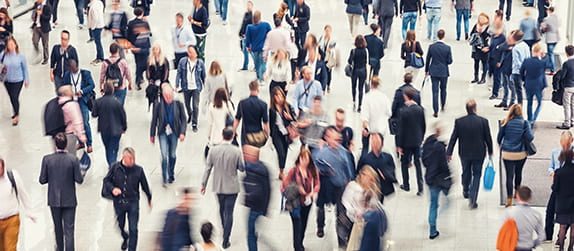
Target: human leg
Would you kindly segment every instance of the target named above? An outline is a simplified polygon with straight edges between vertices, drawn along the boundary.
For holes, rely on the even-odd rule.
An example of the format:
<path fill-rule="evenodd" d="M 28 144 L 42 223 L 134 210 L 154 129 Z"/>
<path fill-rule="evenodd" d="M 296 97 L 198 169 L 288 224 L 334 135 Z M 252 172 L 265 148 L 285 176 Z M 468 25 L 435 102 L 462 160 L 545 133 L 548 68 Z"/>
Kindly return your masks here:
<path fill-rule="evenodd" d="M 64 251 L 64 228 L 63 230 L 62 208 L 54 207 L 50 207 L 53 223 L 56 242 L 56 251 Z"/>
<path fill-rule="evenodd" d="M 558 236 L 558 240 L 559 250 L 563 251 L 564 244 L 567 230 L 568 229 L 568 225 L 564 224 L 560 224 L 559 232 Z"/>
<path fill-rule="evenodd" d="M 349 26 L 350 33 L 352 36 L 353 37 L 355 36 L 354 27 L 354 21 L 353 14 L 351 14 L 347 13 L 348 24 Z"/>
<path fill-rule="evenodd" d="M 194 127 L 196 127 L 198 122 L 198 116 L 200 112 L 199 107 L 200 98 L 200 94 L 199 90 L 196 89 L 191 91 L 193 101 L 192 106 L 193 110 L 192 125 Z"/>
<path fill-rule="evenodd" d="M 127 211 L 124 204 L 119 203 L 114 201 L 113 206 L 114 206 L 114 210 L 116 217 L 116 222 L 117 220 L 119 230 L 121 235 L 124 240 L 127 240 L 129 236 L 127 232 L 125 230 L 125 224 Z"/>
<path fill-rule="evenodd" d="M 555 60 L 554 49 L 556 45 L 556 43 L 547 43 L 547 55 L 549 59 L 550 67 L 549 67 L 551 72 L 555 72 Z"/>
<path fill-rule="evenodd" d="M 459 40 L 460 40 L 461 33 L 461 29 L 460 27 L 463 17 L 463 10 L 458 10 L 457 8 L 456 13 L 456 39 Z"/>
<path fill-rule="evenodd" d="M 190 90 L 185 90 L 183 91 L 184 97 L 184 105 L 186 109 L 187 113 L 188 120 L 187 123 L 190 123 L 193 116 L 191 105 L 191 100 L 192 94 Z"/>
<path fill-rule="evenodd" d="M 514 84 L 515 91 L 516 95 L 517 103 L 522 104 L 523 102 L 522 80 L 522 77 L 518 74 L 512 74 L 512 78 L 511 80 Z"/>
<path fill-rule="evenodd" d="M 84 23 L 84 14 L 83 12 L 85 4 L 85 0 L 74 0 L 75 4 L 77 17 L 78 17 L 79 25 L 83 25 Z"/>
<path fill-rule="evenodd" d="M 362 104 L 363 96 L 364 93 L 363 90 L 365 86 L 366 74 L 366 69 L 364 69 L 358 72 L 358 88 L 359 94 L 358 92 L 359 100 L 358 107 L 360 108 Z"/>
<path fill-rule="evenodd" d="M 447 77 L 444 77 L 440 78 L 440 90 L 441 106 L 441 110 L 444 110 L 445 104 L 446 106 L 447 90 L 447 83 L 448 79 Z"/>
<path fill-rule="evenodd" d="M 491 70 L 493 74 L 493 79 L 492 96 L 498 97 L 500 87 L 501 83 L 501 72 L 499 67 L 496 67 L 496 62 L 492 62 L 494 61 L 492 59 L 489 64 Z"/>
<path fill-rule="evenodd" d="M 0 250 L 5 251 L 16 251 L 18 242 L 19 234 L 20 223 L 20 219 L 19 215 L 14 215 L 0 221 Z"/>
<path fill-rule="evenodd" d="M 100 60 L 104 60 L 104 53 L 102 45 L 101 38 L 102 28 L 97 28 L 92 30 L 92 32 L 95 43 L 97 55 L 96 53 L 96 59 Z"/>
<path fill-rule="evenodd" d="M 408 28 L 408 25 L 409 19 L 406 15 L 406 13 L 404 13 L 402 19 L 402 29 L 401 27 L 402 33 L 402 37 L 403 41 L 405 39 Z"/>
<path fill-rule="evenodd" d="M 393 20 L 393 16 L 389 16 L 387 17 L 381 17 L 381 26 L 384 45 L 384 48 L 387 48 L 392 25 Z"/>
<path fill-rule="evenodd" d="M 545 220 L 545 226 L 546 240 L 552 240 L 554 232 L 554 228 L 555 208 L 555 202 L 556 196 L 554 192 L 552 191 L 549 198 L 546 209 Z"/>
<path fill-rule="evenodd" d="M 113 94 L 115 98 L 117 98 L 123 106 L 125 103 L 125 101 L 127 92 L 127 88 L 125 88 L 123 89 L 115 90 Z"/>
<path fill-rule="evenodd" d="M 229 195 L 224 195 L 224 200 L 223 208 L 224 206 L 222 222 L 223 224 L 223 242 L 229 242 L 230 237 L 233 224 L 233 214 L 235 203 L 237 198 L 237 194 L 227 194 Z"/>
<path fill-rule="evenodd" d="M 79 104 L 82 115 L 83 122 L 84 126 L 84 130 L 86 135 L 87 140 L 86 145 L 88 146 L 92 146 L 92 136 L 91 129 L 89 121 L 90 117 L 90 112 L 87 106 L 88 105 L 81 101 L 80 100 Z"/>
<path fill-rule="evenodd" d="M 417 182 L 418 192 L 422 192 L 424 187 L 423 180 L 422 169 L 420 159 L 420 152 L 421 152 L 419 147 L 417 147 L 412 150 L 413 156 L 413 163 L 415 167 Z"/>
<path fill-rule="evenodd" d="M 534 93 L 535 98 L 536 96 L 537 104 L 536 109 L 535 109 L 532 120 L 533 122 L 536 121 L 540 111 L 542 102 L 542 93 L 541 91 L 539 92 Z"/>
<path fill-rule="evenodd" d="M 501 72 L 501 78 L 502 82 L 501 82 L 503 89 L 503 91 L 502 102 L 500 103 L 507 104 L 508 99 L 509 95 L 512 100 L 514 100 L 511 93 L 510 92 L 510 88 L 511 82 L 510 84 L 509 76 L 506 74 L 502 74 Z"/>
<path fill-rule="evenodd" d="M 354 105 L 356 100 L 357 86 L 359 80 L 358 76 L 358 72 L 354 69 L 351 78 L 351 90 L 353 105 Z"/>
<path fill-rule="evenodd" d="M 137 244 L 138 238 L 138 232 L 139 210 L 139 202 L 132 202 L 128 203 L 128 208 L 127 212 L 128 222 L 129 233 L 128 250 L 131 251 L 136 251 Z"/>
<path fill-rule="evenodd" d="M 50 4 L 52 8 L 52 22 L 55 23 L 57 22 L 58 18 L 58 10 L 59 0 L 51 0 L 50 3 Z"/>
<path fill-rule="evenodd" d="M 434 114 L 437 114 L 439 109 L 438 98 L 439 100 L 439 94 L 440 78 L 436 77 L 431 77 L 432 88 L 433 110 Z"/>
<path fill-rule="evenodd" d="M 440 189 L 432 186 L 429 186 L 430 196 L 430 202 L 429 211 L 428 222 L 430 227 L 429 236 L 435 236 L 437 233 L 436 221 L 438 212 Z"/>
<path fill-rule="evenodd" d="M 515 173 L 514 184 L 514 188 L 517 189 L 520 187 L 522 179 L 522 173 L 524 165 L 526 161 L 526 157 L 525 159 L 516 161 L 515 164 Z"/>
<path fill-rule="evenodd" d="M 417 12 L 410 12 L 410 19 L 409 23 L 410 25 L 409 30 L 415 30 L 416 26 L 416 24 L 418 16 Z"/>
<path fill-rule="evenodd" d="M 62 209 L 63 230 L 64 234 L 64 242 L 65 250 L 68 251 L 73 251 L 75 245 L 74 236 L 75 214 L 76 207 L 67 207 Z"/>
<path fill-rule="evenodd" d="M 169 176 L 168 178 L 169 152 L 168 137 L 169 136 L 164 133 L 163 133 L 158 136 L 159 140 L 160 149 L 161 155 L 162 176 L 162 180 L 164 184 L 169 182 L 168 181 Z"/>
<path fill-rule="evenodd" d="M 201 60 L 205 61 L 205 51 L 206 35 L 198 36 L 196 34 L 196 39 L 197 43 L 196 48 L 198 56 L 198 58 L 203 59 Z"/>
<path fill-rule="evenodd" d="M 19 82 L 6 82 L 4 83 L 13 109 L 13 114 L 12 118 L 19 116 L 19 110 L 20 106 L 19 101 L 19 97 L 23 84 L 22 80 Z"/>
<path fill-rule="evenodd" d="M 168 162 L 168 171 L 167 173 L 168 177 L 168 182 L 171 183 L 174 181 L 174 172 L 177 156 L 176 158 L 176 153 L 179 135 L 174 134 L 173 132 L 172 134 L 168 136 L 168 155 L 169 153 Z"/>
<path fill-rule="evenodd" d="M 48 61 L 49 57 L 49 48 L 48 50 L 49 42 L 49 32 L 45 32 L 45 33 L 40 30 L 43 49 L 43 62 L 41 63 L 45 63 Z"/>
<path fill-rule="evenodd" d="M 227 21 L 228 7 L 228 1 L 230 0 L 220 0 L 221 2 L 221 16 L 223 21 L 225 22 Z"/>
<path fill-rule="evenodd" d="M 470 190 L 472 177 L 472 161 L 470 160 L 461 158 L 462 173 L 461 182 L 463 189 L 463 197 L 465 198 L 469 198 L 470 194 Z"/>
<path fill-rule="evenodd" d="M 39 27 L 34 27 L 32 30 L 32 42 L 36 53 L 39 53 L 39 48 L 38 44 L 41 36 L 41 31 Z"/>
<path fill-rule="evenodd" d="M 473 63 L 474 69 L 473 67 L 474 71 L 474 78 L 472 82 L 473 83 L 475 83 L 479 81 L 478 79 L 479 71 L 479 65 L 480 61 L 477 57 L 473 57 L 473 59 L 474 65 Z"/>
<path fill-rule="evenodd" d="M 464 10 L 463 11 L 464 27 L 465 35 L 465 39 L 468 39 L 469 28 L 470 10 L 471 9 L 466 9 Z"/>
<path fill-rule="evenodd" d="M 511 160 L 503 160 L 506 173 L 506 182 L 507 198 L 512 198 L 513 196 L 513 185 L 515 172 L 515 168 L 516 162 Z"/>
<path fill-rule="evenodd" d="M 472 179 L 472 180 L 470 188 L 470 204 L 475 205 L 477 201 L 479 192 L 482 169 L 483 160 L 481 159 L 479 160 L 475 160 L 471 161 Z"/>
<path fill-rule="evenodd" d="M 529 122 L 533 121 L 532 106 L 533 99 L 534 95 L 534 92 L 532 92 L 526 91 L 527 101 L 527 119 Z"/>
<path fill-rule="evenodd" d="M 263 215 L 263 213 L 250 210 L 249 214 L 248 223 L 248 232 L 247 236 L 248 242 L 248 247 L 249 251 L 256 251 L 258 250 L 257 245 L 257 235 L 255 227 L 256 223 L 258 217 Z"/>
<path fill-rule="evenodd" d="M 302 235 L 300 237 L 300 242 L 302 245 L 304 238 L 308 221 L 308 218 L 312 205 L 308 205 L 310 206 L 302 206 L 301 211 L 301 230 Z"/>
<path fill-rule="evenodd" d="M 403 181 L 402 187 L 406 190 L 410 190 L 409 179 L 409 175 L 408 170 L 412 154 L 411 150 L 407 148 L 403 149 L 403 154 L 400 159 L 401 163 L 401 169 Z"/>

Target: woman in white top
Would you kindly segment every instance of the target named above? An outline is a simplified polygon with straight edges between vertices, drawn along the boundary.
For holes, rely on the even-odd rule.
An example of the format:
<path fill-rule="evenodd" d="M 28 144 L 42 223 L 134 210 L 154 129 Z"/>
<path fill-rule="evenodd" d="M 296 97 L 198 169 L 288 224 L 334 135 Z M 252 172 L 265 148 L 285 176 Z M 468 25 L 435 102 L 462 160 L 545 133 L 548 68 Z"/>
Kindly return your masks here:
<path fill-rule="evenodd" d="M 291 64 L 289 60 L 288 55 L 284 49 L 278 49 L 273 56 L 267 63 L 266 79 L 267 78 L 271 79 L 269 88 L 270 94 L 272 97 L 272 91 L 274 87 L 279 86 L 287 95 L 288 87 L 287 83 L 291 81 L 292 74 L 291 73 Z"/>
<path fill-rule="evenodd" d="M 213 103 L 209 106 L 207 116 L 208 114 L 208 124 L 209 122 L 208 131 L 208 147 L 219 144 L 223 141 L 222 130 L 227 126 L 232 126 L 234 110 L 233 105 L 229 100 L 227 92 L 224 88 L 218 88 L 215 92 Z M 227 121 L 229 116 L 231 116 L 230 123 L 229 125 Z M 207 149 L 204 154 L 207 158 Z"/>
<path fill-rule="evenodd" d="M 221 66 L 217 61 L 213 61 L 210 66 L 208 74 L 206 78 L 203 91 L 205 96 L 206 97 L 202 99 L 206 101 L 204 107 L 207 107 L 209 103 L 214 100 L 215 92 L 220 88 L 224 88 L 227 92 L 229 97 L 231 97 L 231 91 L 227 81 L 226 75 L 223 72 Z"/>
<path fill-rule="evenodd" d="M 342 203 L 346 210 L 347 217 L 353 222 L 359 221 L 368 208 L 372 208 L 376 206 L 379 200 L 380 192 L 378 175 L 372 167 L 368 165 L 364 165 L 355 180 L 349 183 L 346 187 L 342 197 Z"/>

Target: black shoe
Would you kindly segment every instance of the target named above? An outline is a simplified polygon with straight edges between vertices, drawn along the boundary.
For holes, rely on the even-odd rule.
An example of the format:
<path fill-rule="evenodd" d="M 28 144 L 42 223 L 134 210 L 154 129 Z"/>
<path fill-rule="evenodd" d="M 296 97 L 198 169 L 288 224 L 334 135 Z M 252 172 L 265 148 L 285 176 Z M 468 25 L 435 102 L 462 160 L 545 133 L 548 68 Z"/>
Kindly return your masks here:
<path fill-rule="evenodd" d="M 409 192 L 410 191 L 410 187 L 404 185 L 400 185 L 400 189 L 405 190 L 403 191 Z"/>
<path fill-rule="evenodd" d="M 430 235 L 429 238 L 430 239 L 432 240 L 438 237 L 440 233 L 437 231 L 435 235 Z"/>
<path fill-rule="evenodd" d="M 436 114 L 435 112 L 432 116 L 435 118 L 439 117 L 438 116 L 437 112 Z"/>
<path fill-rule="evenodd" d="M 494 107 L 499 108 L 506 108 L 507 106 L 507 104 L 505 103 L 501 103 L 503 102 L 500 103 L 496 105 L 494 105 Z"/>
<path fill-rule="evenodd" d="M 508 111 L 513 104 L 511 104 L 513 103 L 509 104 L 505 107 L 503 109 L 504 111 Z"/>
<path fill-rule="evenodd" d="M 460 38 L 458 37 L 455 39 L 458 41 L 460 41 Z"/>
<path fill-rule="evenodd" d="M 556 126 L 557 129 L 565 130 L 569 130 L 571 128 L 569 126 L 565 125 L 559 125 L 561 126 Z"/>
<path fill-rule="evenodd" d="M 361 107 L 359 106 L 357 110 L 357 112 L 359 112 L 360 113 L 361 111 Z"/>
<path fill-rule="evenodd" d="M 463 191 L 463 196 L 466 200 L 467 199 L 469 198 L 469 194 L 468 193 L 464 193 Z"/>
<path fill-rule="evenodd" d="M 465 40 L 469 40 L 469 34 L 467 33 L 465 33 Z"/>
<path fill-rule="evenodd" d="M 224 241 L 222 244 L 222 248 L 225 249 L 229 248 L 231 246 L 229 241 Z"/>
<path fill-rule="evenodd" d="M 46 65 L 48 63 L 48 59 L 44 59 L 41 63 L 42 65 Z"/>
<path fill-rule="evenodd" d="M 489 98 L 489 100 L 493 100 L 497 98 L 497 96 L 493 95 L 492 94 Z M 496 106 L 495 105 L 495 107 L 496 107 Z"/>
<path fill-rule="evenodd" d="M 322 238 L 324 237 L 324 233 L 323 228 L 319 228 L 318 227 L 317 232 L 316 234 L 318 238 Z"/>
<path fill-rule="evenodd" d="M 122 243 L 121 246 L 121 250 L 127 250 L 128 244 L 128 240 L 129 239 L 125 238 Z"/>
<path fill-rule="evenodd" d="M 423 194 L 423 192 L 421 191 L 419 191 L 415 194 L 418 196 L 422 196 Z"/>
<path fill-rule="evenodd" d="M 469 203 L 469 207 L 472 211 L 473 210 L 478 208 L 478 204 L 476 203 L 471 203 L 473 202 Z"/>
<path fill-rule="evenodd" d="M 485 84 L 486 82 L 485 78 L 483 78 L 477 83 L 480 84 Z"/>
<path fill-rule="evenodd" d="M 188 115 L 187 124 L 190 124 L 191 122 L 192 116 L 190 115 Z"/>
<path fill-rule="evenodd" d="M 197 132 L 198 131 L 198 127 L 196 126 L 192 126 L 192 130 L 193 132 Z"/>
<path fill-rule="evenodd" d="M 507 16 L 506 19 L 506 21 L 510 21 L 510 16 Z"/>
<path fill-rule="evenodd" d="M 478 78 L 475 77 L 471 82 L 471 83 L 475 83 L 479 82 Z"/>
<path fill-rule="evenodd" d="M 136 90 L 138 90 L 138 91 L 142 89 L 140 84 L 137 84 L 136 86 Z"/>

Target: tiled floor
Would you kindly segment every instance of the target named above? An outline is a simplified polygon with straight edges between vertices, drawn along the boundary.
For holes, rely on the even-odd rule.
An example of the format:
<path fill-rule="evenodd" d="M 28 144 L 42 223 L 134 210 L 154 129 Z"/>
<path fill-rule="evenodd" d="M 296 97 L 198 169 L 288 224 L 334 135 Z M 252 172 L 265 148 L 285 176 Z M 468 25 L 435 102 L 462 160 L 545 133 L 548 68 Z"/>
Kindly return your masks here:
<path fill-rule="evenodd" d="M 18 170 L 22 174 L 26 188 L 35 200 L 38 222 L 23 221 L 20 245 L 22 250 L 40 251 L 53 249 L 52 223 L 46 201 L 47 188 L 38 184 L 41 157 L 52 151 L 49 139 L 44 137 L 40 119 L 43 106 L 53 95 L 53 86 L 48 80 L 49 67 L 35 64 L 27 15 L 15 20 L 15 35 L 30 63 L 31 87 L 22 91 L 21 123 L 17 128 L 10 125 L 11 110 L 4 91 L 0 91 L 0 154 L 6 159 L 8 167 Z M 498 203 L 499 186 L 490 192 L 481 191 L 478 210 L 470 211 L 461 195 L 460 182 L 456 182 L 448 199 L 442 198 L 438 225 L 441 235 L 437 240 L 428 241 L 428 194 L 422 197 L 400 191 L 386 201 L 385 207 L 391 225 L 387 236 L 391 250 L 494 250 L 497 231 L 502 222 L 504 210 Z M 121 147 L 132 146 L 137 150 L 137 163 L 144 166 L 152 187 L 154 208 L 150 211 L 143 202 L 140 211 L 140 229 L 139 250 L 152 250 L 157 231 L 161 228 L 165 211 L 176 204 L 176 192 L 180 186 L 199 186 L 204 167 L 202 153 L 206 140 L 206 116 L 200 116 L 199 133 L 189 132 L 185 141 L 179 145 L 176 184 L 167 189 L 161 187 L 160 156 L 158 146 L 149 143 L 147 135 L 150 117 L 143 91 L 133 91 L 128 94 L 126 105 L 129 124 L 127 132 L 122 138 Z M 116 227 L 111 203 L 100 197 L 101 182 L 106 170 L 103 146 L 98 134 L 94 133 L 93 167 L 86 177 L 84 184 L 78 186 L 78 204 L 76 222 L 76 248 L 83 251 L 119 250 L 120 237 Z M 480 114 L 490 119 L 491 128 L 496 128 L 496 120 L 503 118 L 505 113 L 492 107 L 495 102 L 487 99 L 489 93 L 487 85 L 478 86 L 469 83 L 472 77 L 472 63 L 468 43 L 454 41 L 454 13 L 450 8 L 450 1 L 446 1 L 441 25 L 447 32 L 446 42 L 453 46 L 454 63 L 451 68 L 446 111 L 439 116 L 451 130 L 454 118 L 464 114 L 464 103 L 469 97 L 477 100 Z M 247 82 L 255 77 L 254 72 L 236 72 L 242 61 L 237 34 L 246 1 L 242 0 L 229 3 L 229 24 L 225 27 L 213 13 L 207 41 L 207 63 L 218 59 L 232 84 L 235 102 L 248 95 Z M 351 44 L 343 1 L 327 0 L 307 0 L 312 9 L 311 32 L 319 36 L 325 24 L 332 24 L 344 61 L 348 54 Z M 274 178 L 270 217 L 260 220 L 261 250 L 292 250 L 290 219 L 288 215 L 279 213 L 279 182 Z M 71 43 L 79 50 L 81 67 L 92 71 L 93 76 L 99 75 L 99 68 L 88 64 L 95 56 L 94 45 L 85 43 L 88 37 L 87 31 L 75 28 L 77 23 L 73 1 L 61 1 L 60 7 L 61 18 L 59 27 L 51 33 L 51 46 L 59 41 L 59 31 L 66 29 L 71 31 Z M 179 11 L 188 14 L 191 10 L 191 0 L 159 0 L 154 5 L 149 18 L 155 42 L 161 43 L 165 54 L 172 56 L 170 29 L 174 21 L 174 14 Z M 390 44 L 383 60 L 381 74 L 384 92 L 391 98 L 402 77 L 404 63 L 399 59 L 400 44 L 400 19 L 396 18 Z M 348 124 L 356 129 L 360 128 L 359 114 L 353 113 L 349 95 L 350 83 L 340 69 L 334 73 L 331 93 L 326 96 L 326 107 L 330 114 L 339 106 L 348 111 Z M 315 236 L 315 210 L 312 211 L 304 245 L 310 250 L 333 250 L 336 244 L 333 216 L 327 218 L 327 233 L 323 240 Z M 215 195 L 208 192 L 200 200 L 193 218 L 196 225 L 208 220 L 217 226 L 217 236 L 221 235 Z M 230 251 L 246 250 L 246 209 L 238 199 Z M 562 117 L 561 109 L 545 100 L 539 120 L 558 122 Z M 280 0 L 254 0 L 255 8 L 262 11 L 264 20 L 269 21 Z M 472 23 L 480 12 L 492 13 L 498 4 L 496 0 L 477 1 Z M 277 174 L 275 152 L 268 146 L 262 150 L 262 159 L 269 165 L 273 178 Z M 509 29 L 517 28 L 523 9 L 515 0 L 513 19 L 507 24 Z M 430 85 L 423 89 L 423 107 L 431 108 Z M 564 21 L 566 17 L 566 1 L 555 1 L 558 13 Z M 417 35 L 423 38 L 427 28 L 424 15 L 417 26 Z M 460 166 L 456 157 L 451 167 L 456 177 L 460 177 Z M 392 152 L 394 143 L 389 136 L 385 149 Z M 267 87 L 262 87 L 261 97 L 268 100 Z M 111 41 L 109 34 L 103 38 L 105 49 Z M 288 166 L 293 164 L 294 153 L 290 152 Z M 436 121 L 427 111 L 427 122 Z M 425 52 L 430 41 L 422 39 Z M 91 120 L 92 130 L 95 131 L 97 120 Z M 538 249 L 551 250 L 550 244 Z M 422 80 L 420 75 L 416 82 L 419 88 Z M 558 45 L 557 52 L 562 52 L 563 44 Z M 361 27 L 361 32 L 368 33 L 367 27 Z M 133 56 L 128 56 L 130 61 L 133 69 Z M 360 140 L 355 138 L 356 145 L 360 146 Z M 128 8 L 125 0 L 121 4 Z M 547 141 L 558 141 L 552 137 Z M 215 239 L 220 244 L 221 237 Z"/>

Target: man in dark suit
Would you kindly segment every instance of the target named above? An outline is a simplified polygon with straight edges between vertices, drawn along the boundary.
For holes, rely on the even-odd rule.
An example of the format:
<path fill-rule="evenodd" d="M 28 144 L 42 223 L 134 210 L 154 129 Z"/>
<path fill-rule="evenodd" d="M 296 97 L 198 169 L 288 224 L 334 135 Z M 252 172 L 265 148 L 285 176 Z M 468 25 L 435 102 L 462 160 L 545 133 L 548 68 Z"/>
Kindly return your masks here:
<path fill-rule="evenodd" d="M 32 40 L 36 53 L 39 53 L 39 49 L 38 44 L 41 37 L 43 49 L 43 59 L 41 62 L 43 65 L 48 63 L 49 32 L 51 31 L 51 27 L 50 20 L 52 13 L 52 9 L 51 5 L 46 2 L 46 0 L 36 0 L 33 7 L 34 11 L 32 14 L 32 22 L 33 20 L 32 29 Z"/>
<path fill-rule="evenodd" d="M 388 45 L 388 42 L 390 34 L 392 22 L 394 17 L 398 16 L 398 7 L 397 0 L 378 0 L 373 7 L 373 11 L 375 16 L 378 20 L 378 24 L 381 29 L 381 34 L 384 44 L 384 48 L 386 49 Z"/>
<path fill-rule="evenodd" d="M 119 100 L 114 97 L 114 90 L 113 83 L 107 81 L 104 85 L 104 96 L 96 100 L 92 112 L 92 117 L 98 117 L 98 130 L 101 134 L 102 141 L 105 147 L 107 164 L 111 166 L 112 163 L 116 162 L 119 148 L 119 144 L 121 136 L 127 129 L 127 122 L 126 113 L 123 106 Z"/>
<path fill-rule="evenodd" d="M 369 55 L 369 63 L 371 66 L 371 71 L 369 74 L 368 79 L 371 79 L 372 76 L 378 76 L 380 68 L 380 61 L 384 56 L 384 45 L 383 41 L 379 38 L 381 31 L 379 25 L 372 23 L 370 27 L 373 33 L 364 37 L 367 43 L 367 48 Z"/>
<path fill-rule="evenodd" d="M 397 138 L 397 151 L 401 157 L 401 167 L 403 180 L 403 184 L 399 187 L 405 191 L 410 191 L 408 167 L 411 162 L 411 157 L 414 157 L 413 161 L 416 168 L 416 172 L 418 189 L 417 195 L 422 196 L 423 186 L 422 172 L 420 160 L 420 148 L 426 128 L 424 112 L 423 108 L 417 104 L 414 100 L 417 94 L 416 89 L 409 87 L 405 88 L 403 95 L 406 107 L 402 108 L 399 116 Z"/>
<path fill-rule="evenodd" d="M 381 191 L 380 202 L 383 203 L 385 197 L 395 192 L 393 183 L 397 183 L 395 172 L 395 166 L 394 161 L 391 155 L 382 151 L 383 143 L 384 139 L 382 133 L 370 133 L 371 152 L 367 154 L 362 155 L 359 160 L 357 168 L 357 174 L 366 165 L 370 166 L 377 172 L 379 179 L 379 187 Z"/>
<path fill-rule="evenodd" d="M 295 33 L 295 43 L 298 49 L 302 50 L 305 43 L 306 35 L 309 30 L 309 25 L 310 15 L 311 15 L 309 6 L 304 3 L 304 0 L 297 0 L 297 4 L 295 13 L 294 13 L 292 21 L 296 22 Z"/>
<path fill-rule="evenodd" d="M 90 99 L 95 96 L 95 92 L 93 90 L 95 87 L 90 71 L 82 69 L 79 69 L 77 61 L 74 59 L 68 59 L 68 71 L 64 74 L 63 85 L 71 85 L 74 95 L 74 100 L 78 100 L 77 101 L 81 110 L 87 141 L 85 146 L 82 142 L 78 148 L 82 148 L 87 146 L 87 152 L 90 153 L 93 151 L 92 146 L 92 139 L 91 130 L 89 122 L 90 117 L 89 114 L 89 105 Z"/>
<path fill-rule="evenodd" d="M 449 70 L 448 66 L 453 62 L 452 58 L 452 54 L 450 46 L 446 45 L 443 40 L 445 36 L 445 31 L 442 29 L 437 32 L 438 41 L 431 45 L 429 47 L 426 60 L 425 75 L 431 77 L 433 97 L 433 117 L 438 117 L 438 113 L 439 107 L 438 103 L 439 87 L 440 91 L 441 111 L 444 111 L 444 107 L 446 102 L 446 98 L 447 80 L 449 76 Z"/>
<path fill-rule="evenodd" d="M 451 136 L 446 153 L 449 161 L 452 159 L 453 147 L 459 139 L 459 146 L 458 150 L 463 170 L 462 175 L 463 197 L 469 199 L 469 207 L 473 209 L 477 208 L 477 199 L 480 183 L 482 166 L 487 150 L 490 157 L 492 156 L 493 148 L 491 135 L 489 127 L 488 120 L 476 114 L 477 110 L 477 106 L 475 101 L 471 99 L 466 104 L 466 108 L 468 115 L 455 120 L 454 129 Z"/>
<path fill-rule="evenodd" d="M 398 128 L 398 121 L 401 109 L 406 106 L 403 95 L 406 88 L 409 87 L 415 90 L 416 94 L 414 100 L 420 107 L 421 103 L 419 91 L 414 88 L 412 85 L 413 74 L 409 73 L 405 73 L 403 78 L 404 84 L 396 89 L 394 98 L 393 98 L 391 110 L 391 117 L 389 120 L 389 127 L 391 134 L 396 135 Z M 395 138 L 395 144 L 398 142 Z"/>
<path fill-rule="evenodd" d="M 75 212 L 77 204 L 75 183 L 81 184 L 83 181 L 83 177 L 80 172 L 79 161 L 76 156 L 70 154 L 65 150 L 68 143 L 65 133 L 58 133 L 54 138 L 56 149 L 55 153 L 44 156 L 42 162 L 39 183 L 44 184 L 48 183 L 48 204 L 50 207 L 53 221 L 56 240 L 56 251 L 74 251 L 74 230 Z"/>

